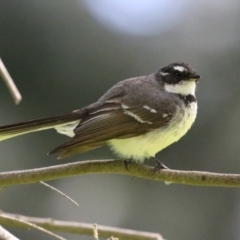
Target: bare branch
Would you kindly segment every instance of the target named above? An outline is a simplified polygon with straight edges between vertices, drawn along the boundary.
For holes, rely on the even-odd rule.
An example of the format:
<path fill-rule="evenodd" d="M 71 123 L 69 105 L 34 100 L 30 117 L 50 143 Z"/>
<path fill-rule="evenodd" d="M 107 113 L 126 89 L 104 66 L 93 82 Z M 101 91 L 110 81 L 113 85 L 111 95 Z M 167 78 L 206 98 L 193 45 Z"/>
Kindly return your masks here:
<path fill-rule="evenodd" d="M 17 238 L 1 226 L 0 227 L 0 240 L 20 240 Z"/>
<path fill-rule="evenodd" d="M 6 172 L 0 173 L 0 186 L 3 186 L 35 183 L 41 181 L 45 181 L 62 178 L 78 175 L 111 173 L 120 174 L 152 180 L 159 181 L 163 181 L 169 183 L 174 183 L 191 185 L 206 186 L 236 187 L 240 187 L 240 174 L 225 174 L 194 171 L 184 171 L 165 169 L 156 171 L 151 167 L 144 165 L 134 163 L 128 164 L 128 169 L 127 171 L 122 161 L 112 160 L 91 160 L 89 161 L 84 161 L 48 167 L 42 168 L 18 171 Z"/>
<path fill-rule="evenodd" d="M 11 214 L 4 213 L 5 216 L 11 216 L 11 220 L 13 218 L 25 221 L 26 222 L 30 222 L 43 228 L 53 231 L 58 231 L 66 233 L 77 234 L 84 235 L 93 236 L 93 232 L 94 226 L 91 224 L 76 222 L 62 221 L 46 218 L 36 218 L 19 215 Z M 151 233 L 147 232 L 137 231 L 127 229 L 123 229 L 97 225 L 98 234 L 107 238 L 111 235 L 120 239 L 129 240 L 163 240 L 160 234 L 156 233 Z M 2 214 L 0 214 L 0 223 L 7 226 L 16 227 L 26 228 L 27 226 L 22 224 L 19 222 L 14 222 L 8 219 L 2 217 Z"/>
<path fill-rule="evenodd" d="M 0 57 L 0 76 L 2 76 L 2 78 L 6 84 L 15 102 L 15 104 L 17 104 L 21 101 L 22 97 L 15 84 L 14 83 L 14 82 L 7 70 L 4 64 L 1 59 Z"/>
<path fill-rule="evenodd" d="M 36 223 L 32 223 L 29 221 L 24 220 L 26 219 L 21 218 L 17 218 L 13 215 L 2 213 L 0 215 L 2 219 L 6 219 L 4 220 L 12 222 L 12 225 L 9 226 L 13 226 L 15 222 L 16 223 L 17 223 L 21 225 L 26 227 L 27 228 L 31 227 L 43 232 L 58 239 L 62 240 L 66 240 L 67 239 L 63 238 L 62 237 L 51 232 L 42 227 L 35 224 Z"/>

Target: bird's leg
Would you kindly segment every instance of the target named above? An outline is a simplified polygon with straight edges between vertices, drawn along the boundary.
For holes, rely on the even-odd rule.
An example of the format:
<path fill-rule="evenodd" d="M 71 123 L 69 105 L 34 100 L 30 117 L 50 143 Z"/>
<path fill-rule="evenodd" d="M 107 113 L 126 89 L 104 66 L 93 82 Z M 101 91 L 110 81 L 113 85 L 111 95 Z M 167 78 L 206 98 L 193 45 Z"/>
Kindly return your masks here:
<path fill-rule="evenodd" d="M 131 159 L 123 159 L 123 160 L 125 167 L 126 170 L 129 171 L 128 167 L 128 163 L 129 164 L 133 162 L 133 158 L 129 158 Z"/>
<path fill-rule="evenodd" d="M 154 169 L 155 171 L 163 169 L 170 169 L 167 167 L 161 162 L 156 158 L 154 157 L 152 157 L 149 159 L 155 161 L 157 165 L 154 167 Z"/>

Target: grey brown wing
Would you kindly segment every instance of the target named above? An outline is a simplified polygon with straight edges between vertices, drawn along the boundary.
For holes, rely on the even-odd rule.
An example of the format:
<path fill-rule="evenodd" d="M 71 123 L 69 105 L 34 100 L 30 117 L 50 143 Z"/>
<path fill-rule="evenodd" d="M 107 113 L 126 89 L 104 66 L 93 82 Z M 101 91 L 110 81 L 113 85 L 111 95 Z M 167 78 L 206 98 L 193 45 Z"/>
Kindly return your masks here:
<path fill-rule="evenodd" d="M 128 138 L 146 133 L 150 130 L 166 126 L 171 119 L 173 115 L 161 112 L 160 109 L 152 109 L 142 105 L 128 106 L 121 102 L 121 97 L 116 97 L 107 100 L 104 104 L 97 107 L 94 107 L 92 111 L 89 111 L 88 115 L 82 119 L 78 126 L 74 129 L 75 136 L 69 140 L 69 141 L 50 152 L 50 154 L 55 153 L 60 153 L 59 158 L 63 158 L 74 154 L 87 151 L 106 145 L 108 140 L 120 138 Z"/>

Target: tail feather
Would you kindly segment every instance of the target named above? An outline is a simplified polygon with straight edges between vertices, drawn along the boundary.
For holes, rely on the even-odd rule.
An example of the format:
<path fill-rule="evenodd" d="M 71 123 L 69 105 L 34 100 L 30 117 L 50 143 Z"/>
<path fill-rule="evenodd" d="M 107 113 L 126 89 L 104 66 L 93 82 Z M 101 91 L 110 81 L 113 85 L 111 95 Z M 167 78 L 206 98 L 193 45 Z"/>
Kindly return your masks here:
<path fill-rule="evenodd" d="M 74 112 L 69 114 L 39 119 L 27 121 L 9 125 L 3 126 L 0 127 L 0 141 L 1 141 L 14 137 L 32 132 L 44 130 L 53 128 L 69 123 L 76 121 L 81 119 L 82 115 L 80 112 Z"/>

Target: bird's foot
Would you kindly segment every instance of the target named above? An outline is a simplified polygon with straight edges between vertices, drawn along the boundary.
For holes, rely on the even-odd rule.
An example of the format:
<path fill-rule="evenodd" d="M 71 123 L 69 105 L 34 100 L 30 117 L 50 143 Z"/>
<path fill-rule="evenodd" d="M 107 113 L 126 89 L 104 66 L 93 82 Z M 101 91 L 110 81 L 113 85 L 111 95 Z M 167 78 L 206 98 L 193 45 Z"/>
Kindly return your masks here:
<path fill-rule="evenodd" d="M 128 166 L 130 164 L 134 162 L 133 159 L 134 158 L 129 158 L 131 159 L 123 159 L 124 165 L 126 170 L 129 171 Z"/>
<path fill-rule="evenodd" d="M 154 171 L 155 171 L 166 169 L 170 169 L 166 166 L 156 158 L 155 157 L 151 157 L 150 159 L 155 161 L 157 165 L 154 167 Z"/>

